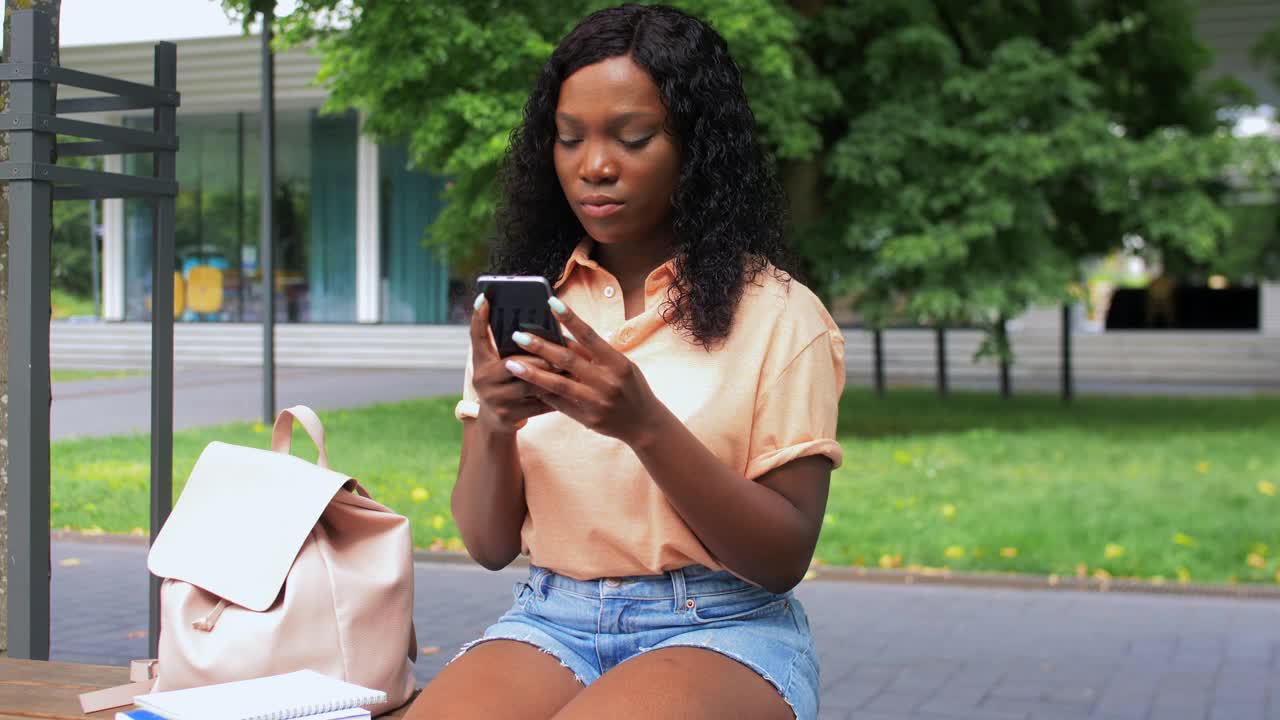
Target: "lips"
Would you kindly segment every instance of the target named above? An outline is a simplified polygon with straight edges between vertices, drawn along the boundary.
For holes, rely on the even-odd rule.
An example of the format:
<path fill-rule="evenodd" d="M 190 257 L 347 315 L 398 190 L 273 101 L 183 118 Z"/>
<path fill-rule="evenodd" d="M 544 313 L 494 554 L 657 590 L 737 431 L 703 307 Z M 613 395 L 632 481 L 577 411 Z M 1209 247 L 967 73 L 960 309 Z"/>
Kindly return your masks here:
<path fill-rule="evenodd" d="M 623 202 L 613 197 L 602 195 L 589 195 L 580 199 L 579 204 L 584 214 L 596 218 L 603 218 L 613 214 L 622 208 Z"/>

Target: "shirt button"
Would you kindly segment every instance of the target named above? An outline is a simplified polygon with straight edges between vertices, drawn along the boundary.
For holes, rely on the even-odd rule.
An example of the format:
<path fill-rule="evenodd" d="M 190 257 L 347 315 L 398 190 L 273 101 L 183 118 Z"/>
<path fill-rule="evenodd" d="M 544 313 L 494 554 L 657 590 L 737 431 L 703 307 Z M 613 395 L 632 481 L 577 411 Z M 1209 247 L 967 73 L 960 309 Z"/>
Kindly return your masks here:
<path fill-rule="evenodd" d="M 630 330 L 624 329 L 619 332 L 619 338 L 623 343 L 628 342 L 631 338 L 631 334 Z"/>
<path fill-rule="evenodd" d="M 621 583 L 618 579 L 614 578 L 609 578 L 605 581 L 607 586 L 612 587 L 619 587 Z"/>
<path fill-rule="evenodd" d="M 603 293 L 606 298 L 612 298 L 615 294 L 615 289 L 611 286 L 605 286 Z"/>

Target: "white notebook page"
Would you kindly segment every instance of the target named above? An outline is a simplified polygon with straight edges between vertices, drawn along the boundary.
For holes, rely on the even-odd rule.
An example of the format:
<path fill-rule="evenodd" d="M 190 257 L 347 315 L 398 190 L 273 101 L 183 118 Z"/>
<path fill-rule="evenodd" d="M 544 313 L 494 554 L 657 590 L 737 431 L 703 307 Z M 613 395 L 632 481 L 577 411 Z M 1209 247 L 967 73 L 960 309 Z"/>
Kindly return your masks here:
<path fill-rule="evenodd" d="M 311 670 L 302 671 L 242 681 L 137 696 L 134 700 L 138 706 L 174 720 L 284 720 L 349 708 L 386 702 L 386 693 L 335 679 Z"/>

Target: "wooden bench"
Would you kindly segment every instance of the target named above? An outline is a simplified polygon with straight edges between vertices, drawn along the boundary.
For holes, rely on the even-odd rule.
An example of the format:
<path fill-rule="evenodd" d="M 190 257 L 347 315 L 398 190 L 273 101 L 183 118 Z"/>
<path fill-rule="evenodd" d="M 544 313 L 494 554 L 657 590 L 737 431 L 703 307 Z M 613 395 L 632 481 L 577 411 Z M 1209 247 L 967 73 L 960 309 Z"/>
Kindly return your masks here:
<path fill-rule="evenodd" d="M 81 720 L 85 718 L 102 718 L 113 719 L 118 708 L 85 715 L 80 711 L 79 694 L 123 684 L 128 681 L 128 668 L 94 665 L 20 660 L 0 657 L 0 720 Z M 384 717 L 395 718 L 403 717 L 407 707 Z"/>

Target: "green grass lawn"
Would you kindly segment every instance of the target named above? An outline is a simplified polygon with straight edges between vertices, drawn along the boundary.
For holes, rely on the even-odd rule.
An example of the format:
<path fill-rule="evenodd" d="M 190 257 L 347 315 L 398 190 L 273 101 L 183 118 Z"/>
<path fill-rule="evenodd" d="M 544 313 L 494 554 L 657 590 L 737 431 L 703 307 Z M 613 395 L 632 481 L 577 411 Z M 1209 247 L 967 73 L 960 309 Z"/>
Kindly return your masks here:
<path fill-rule="evenodd" d="M 1112 576 L 1207 582 L 1278 582 L 1280 547 L 1280 397 L 1213 399 L 1081 398 L 1069 409 L 1047 396 L 1021 396 L 1007 402 L 991 395 L 956 393 L 944 399 L 925 391 L 893 391 L 885 400 L 858 389 L 843 397 L 840 430 L 846 464 L 833 475 L 831 498 L 817 556 L 827 564 L 1055 574 L 1106 573 Z M 334 467 L 359 477 L 376 499 L 411 517 L 417 546 L 461 548 L 449 511 L 449 494 L 456 473 L 460 429 L 452 416 L 453 397 L 322 413 Z M 148 440 L 146 436 L 60 441 L 53 447 L 53 526 L 120 532 L 146 528 Z M 200 451 L 211 439 L 266 448 L 269 429 L 243 424 L 175 433 L 175 491 L 179 489 Z M 314 458 L 299 431 L 294 452 Z"/>
<path fill-rule="evenodd" d="M 51 288 L 51 307 L 54 319 L 61 319 L 74 316 L 94 315 L 94 310 L 92 299 L 75 295 L 58 288 Z"/>
<path fill-rule="evenodd" d="M 68 382 L 84 380 L 129 377 L 146 375 L 147 373 L 143 371 L 113 370 L 84 370 L 58 369 L 54 368 L 50 370 L 52 382 Z"/>

